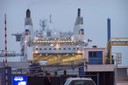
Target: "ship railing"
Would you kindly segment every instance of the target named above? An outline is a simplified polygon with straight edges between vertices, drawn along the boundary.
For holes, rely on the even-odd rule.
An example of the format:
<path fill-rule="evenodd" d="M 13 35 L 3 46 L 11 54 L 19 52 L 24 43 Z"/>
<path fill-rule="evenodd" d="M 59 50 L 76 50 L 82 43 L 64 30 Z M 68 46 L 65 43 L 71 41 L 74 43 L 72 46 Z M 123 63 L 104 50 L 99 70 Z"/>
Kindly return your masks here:
<path fill-rule="evenodd" d="M 79 59 L 75 60 L 65 61 L 62 62 L 61 61 L 59 62 L 55 62 L 47 65 L 73 65 L 78 64 L 82 62 L 85 62 L 87 60 L 85 59 Z"/>

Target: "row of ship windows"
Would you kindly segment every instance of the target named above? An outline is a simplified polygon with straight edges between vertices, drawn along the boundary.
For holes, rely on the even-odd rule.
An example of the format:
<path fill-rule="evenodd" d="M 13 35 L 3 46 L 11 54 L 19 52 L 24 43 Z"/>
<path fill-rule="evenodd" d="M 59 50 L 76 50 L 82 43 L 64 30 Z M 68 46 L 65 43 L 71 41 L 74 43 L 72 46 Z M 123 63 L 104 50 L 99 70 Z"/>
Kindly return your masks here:
<path fill-rule="evenodd" d="M 67 49 L 70 50 L 77 50 L 75 49 L 79 50 L 79 48 L 66 48 L 68 49 L 64 48 L 63 49 L 63 50 L 67 50 Z M 62 49 L 63 48 L 53 48 L 53 50 L 62 50 Z M 36 50 L 42 50 L 42 48 L 36 48 Z M 48 50 L 48 48 L 44 48 L 44 50 Z M 49 48 L 49 50 L 52 50 L 52 48 Z"/>

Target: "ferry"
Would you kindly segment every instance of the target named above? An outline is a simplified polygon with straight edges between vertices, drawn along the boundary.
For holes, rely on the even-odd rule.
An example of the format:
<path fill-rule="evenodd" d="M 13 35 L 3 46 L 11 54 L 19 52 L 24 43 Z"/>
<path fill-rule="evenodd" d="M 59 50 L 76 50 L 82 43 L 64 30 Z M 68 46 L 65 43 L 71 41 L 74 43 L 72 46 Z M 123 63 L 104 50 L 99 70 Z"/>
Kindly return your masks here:
<path fill-rule="evenodd" d="M 60 32 L 55 29 L 54 30 L 53 24 L 51 21 L 51 14 L 50 16 L 50 20 L 42 20 L 40 23 L 41 29 L 39 30 L 34 31 L 33 25 L 31 17 L 31 12 L 28 8 L 26 12 L 25 25 L 25 30 L 24 32 L 20 34 L 20 39 L 16 39 L 20 41 L 21 48 L 21 52 L 24 56 L 22 59 L 22 61 L 26 61 L 30 63 L 31 62 L 38 62 L 41 64 L 53 65 L 54 64 L 68 64 L 69 62 L 82 60 L 84 59 L 83 55 L 83 51 L 87 45 L 88 44 L 84 38 L 85 34 L 84 35 L 83 17 L 80 16 L 81 11 L 79 7 L 75 23 L 74 25 L 73 32 Z"/>

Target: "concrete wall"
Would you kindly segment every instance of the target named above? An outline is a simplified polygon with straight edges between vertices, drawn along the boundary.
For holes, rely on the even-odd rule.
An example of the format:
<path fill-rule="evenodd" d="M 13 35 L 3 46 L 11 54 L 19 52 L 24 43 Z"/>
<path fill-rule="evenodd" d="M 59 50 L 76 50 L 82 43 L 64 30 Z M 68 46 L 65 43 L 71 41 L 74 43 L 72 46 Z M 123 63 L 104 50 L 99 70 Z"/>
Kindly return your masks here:
<path fill-rule="evenodd" d="M 120 77 L 127 77 L 127 69 L 125 68 L 117 68 L 117 76 Z"/>
<path fill-rule="evenodd" d="M 128 74 L 127 76 L 128 72 L 127 74 L 128 67 L 118 67 L 117 70 L 117 85 L 128 85 Z"/>
<path fill-rule="evenodd" d="M 106 64 L 102 64 L 100 65 L 87 65 L 87 70 L 85 67 L 85 71 L 90 72 L 113 72 L 114 70 L 114 66 L 115 68 L 114 64 L 108 65 L 110 64 L 104 65 Z"/>
<path fill-rule="evenodd" d="M 128 82 L 119 82 L 121 83 L 117 83 L 117 85 L 128 85 Z"/>

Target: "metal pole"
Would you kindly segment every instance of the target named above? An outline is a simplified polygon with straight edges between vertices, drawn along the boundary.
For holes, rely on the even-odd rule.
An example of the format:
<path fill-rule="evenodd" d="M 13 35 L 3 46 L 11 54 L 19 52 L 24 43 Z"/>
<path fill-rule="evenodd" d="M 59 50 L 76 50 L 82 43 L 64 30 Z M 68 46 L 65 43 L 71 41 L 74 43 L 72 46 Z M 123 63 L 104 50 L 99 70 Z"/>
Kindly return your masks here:
<path fill-rule="evenodd" d="M 6 78 L 5 76 L 6 80 L 5 85 L 8 85 L 8 70 L 7 57 L 7 53 L 8 55 L 7 50 L 7 34 L 6 21 L 6 13 L 5 16 L 5 72 Z"/>
<path fill-rule="evenodd" d="M 118 57 L 119 58 L 120 57 L 120 53 L 116 53 L 116 57 L 115 62 L 116 60 L 115 72 L 115 85 L 117 85 L 117 68 L 118 64 L 120 64 Z M 121 60 L 120 59 L 120 61 L 121 61 Z"/>
<path fill-rule="evenodd" d="M 117 66 L 118 64 L 116 62 L 115 71 L 115 85 L 117 85 Z"/>
<path fill-rule="evenodd" d="M 99 73 L 97 73 L 97 85 L 99 85 Z"/>

